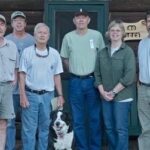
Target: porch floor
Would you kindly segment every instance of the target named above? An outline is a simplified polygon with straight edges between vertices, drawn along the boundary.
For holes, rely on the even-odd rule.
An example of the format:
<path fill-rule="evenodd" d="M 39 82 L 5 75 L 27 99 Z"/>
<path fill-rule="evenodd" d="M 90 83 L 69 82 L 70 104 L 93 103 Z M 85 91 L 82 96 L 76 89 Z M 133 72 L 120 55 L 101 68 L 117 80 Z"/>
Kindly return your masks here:
<path fill-rule="evenodd" d="M 138 150 L 138 146 L 137 137 L 130 137 L 129 140 L 129 150 Z M 21 150 L 21 142 L 18 140 L 17 139 L 16 150 Z M 105 144 L 104 143 L 103 148 L 102 150 L 107 150 L 107 145 Z"/>

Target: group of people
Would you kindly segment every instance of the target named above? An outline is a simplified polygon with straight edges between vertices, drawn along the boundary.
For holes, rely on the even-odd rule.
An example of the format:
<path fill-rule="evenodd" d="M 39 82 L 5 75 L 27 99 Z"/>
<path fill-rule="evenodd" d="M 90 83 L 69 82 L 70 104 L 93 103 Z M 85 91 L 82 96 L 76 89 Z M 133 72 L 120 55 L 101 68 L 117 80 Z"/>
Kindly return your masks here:
<path fill-rule="evenodd" d="M 56 89 L 58 98 L 57 101 L 57 106 L 62 108 L 64 101 L 60 74 L 63 72 L 62 62 L 70 74 L 68 92 L 69 96 L 68 100 L 72 116 L 73 126 L 75 136 L 76 150 L 102 150 L 102 128 L 105 129 L 107 137 L 109 150 L 128 150 L 128 118 L 131 107 L 131 104 L 135 97 L 136 93 L 136 60 L 133 50 L 124 42 L 125 32 L 122 20 L 115 20 L 110 22 L 106 36 L 109 44 L 105 45 L 102 34 L 98 31 L 87 28 L 91 20 L 88 12 L 81 10 L 74 14 L 73 21 L 76 29 L 66 34 L 63 38 L 60 55 L 58 51 L 48 45 L 48 41 L 50 36 L 50 29 L 45 23 L 38 23 L 34 29 L 34 37 L 25 32 L 26 22 L 26 16 L 23 12 L 17 11 L 13 12 L 11 16 L 11 24 L 14 31 L 5 37 L 4 36 L 6 29 L 6 20 L 4 16 L 0 14 L 0 150 L 15 150 L 15 115 L 20 111 L 22 126 L 22 150 L 35 150 L 35 146 L 37 150 L 47 150 L 48 146 L 48 139 L 50 119 L 49 115 L 51 111 L 51 100 L 54 96 L 54 90 Z M 150 146 L 150 118 L 150 96 L 149 92 L 150 82 L 150 64 L 149 56 L 150 46 L 150 11 L 146 15 L 146 24 L 149 35 L 140 42 L 138 51 L 139 69 L 138 109 L 142 129 L 142 133 L 139 138 L 139 150 L 148 150 Z"/>
<path fill-rule="evenodd" d="M 51 111 L 51 100 L 54 96 L 54 87 L 56 88 L 58 96 L 58 107 L 62 107 L 64 102 L 62 91 L 61 79 L 60 75 L 63 71 L 61 60 L 59 53 L 53 48 L 48 45 L 48 41 L 50 36 L 50 30 L 48 26 L 43 23 L 39 23 L 35 26 L 34 31 L 34 37 L 28 33 L 25 32 L 26 23 L 26 16 L 23 12 L 19 11 L 14 11 L 11 16 L 11 23 L 13 30 L 13 32 L 4 37 L 6 29 L 6 20 L 4 16 L 0 14 L 0 81 L 0 150 L 15 150 L 16 129 L 15 124 L 15 117 L 17 113 L 21 114 L 22 130 L 22 149 L 27 150 L 34 150 L 36 145 L 37 149 L 42 150 L 46 150 L 48 145 L 49 128 L 50 120 L 49 116 Z"/>

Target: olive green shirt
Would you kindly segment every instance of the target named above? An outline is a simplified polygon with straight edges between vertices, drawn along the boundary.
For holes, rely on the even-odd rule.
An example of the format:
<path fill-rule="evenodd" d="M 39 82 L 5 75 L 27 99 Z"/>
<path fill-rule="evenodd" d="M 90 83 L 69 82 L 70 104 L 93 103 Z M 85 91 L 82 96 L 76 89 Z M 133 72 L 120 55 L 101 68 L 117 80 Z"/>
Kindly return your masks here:
<path fill-rule="evenodd" d="M 121 91 L 119 92 L 115 98 L 115 100 L 119 101 L 130 98 L 134 98 L 136 90 L 135 88 L 136 74 L 136 69 L 135 56 L 133 51 L 129 46 L 124 43 L 123 43 L 119 49 L 120 50 L 115 51 L 111 57 L 111 52 L 110 45 L 107 46 L 102 50 L 98 53 L 96 63 L 95 72 L 94 72 L 96 80 L 95 83 L 96 86 L 103 85 L 105 91 L 109 91 L 113 89 L 118 83 L 121 83 L 125 88 Z"/>
<path fill-rule="evenodd" d="M 70 32 L 65 35 L 62 44 L 61 51 L 61 55 L 64 59 L 65 58 L 69 59 L 69 71 L 74 74 L 79 75 L 86 75 L 90 73 L 94 72 L 96 58 L 97 52 L 103 48 L 104 48 L 104 43 L 103 38 L 100 32 L 96 31 L 97 30 L 88 29 L 87 33 L 83 35 L 81 35 L 77 34 L 76 30 Z"/>

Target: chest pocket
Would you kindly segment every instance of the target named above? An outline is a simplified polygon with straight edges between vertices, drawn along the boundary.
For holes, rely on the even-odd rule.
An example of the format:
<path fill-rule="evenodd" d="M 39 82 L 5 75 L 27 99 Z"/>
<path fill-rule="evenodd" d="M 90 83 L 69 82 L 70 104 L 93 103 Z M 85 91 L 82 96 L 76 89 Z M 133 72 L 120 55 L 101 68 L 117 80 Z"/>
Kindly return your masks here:
<path fill-rule="evenodd" d="M 123 57 L 113 57 L 112 60 L 112 64 L 114 69 L 122 71 L 120 70 L 123 70 L 124 66 L 124 61 Z"/>
<path fill-rule="evenodd" d="M 5 65 L 8 70 L 8 74 L 13 75 L 16 64 L 16 56 L 6 56 L 5 58 L 4 65 L 4 67 Z"/>

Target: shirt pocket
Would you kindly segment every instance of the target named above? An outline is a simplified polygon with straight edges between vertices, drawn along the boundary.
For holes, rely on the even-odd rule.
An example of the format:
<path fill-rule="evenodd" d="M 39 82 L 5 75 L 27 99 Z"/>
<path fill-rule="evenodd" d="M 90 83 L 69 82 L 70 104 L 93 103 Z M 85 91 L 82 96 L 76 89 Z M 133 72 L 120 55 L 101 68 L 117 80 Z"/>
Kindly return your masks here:
<path fill-rule="evenodd" d="M 6 66 L 8 70 L 8 74 L 9 72 L 11 76 L 12 74 L 13 76 L 15 68 L 16 64 L 16 57 L 12 56 L 7 56 L 6 59 Z"/>
<path fill-rule="evenodd" d="M 110 59 L 106 56 L 100 56 L 99 59 L 100 67 L 102 71 L 106 70 L 104 71 L 110 71 L 110 68 L 111 64 Z"/>
<path fill-rule="evenodd" d="M 118 71 L 122 72 L 124 69 L 124 62 L 123 57 L 113 57 L 112 62 L 113 68 Z"/>

